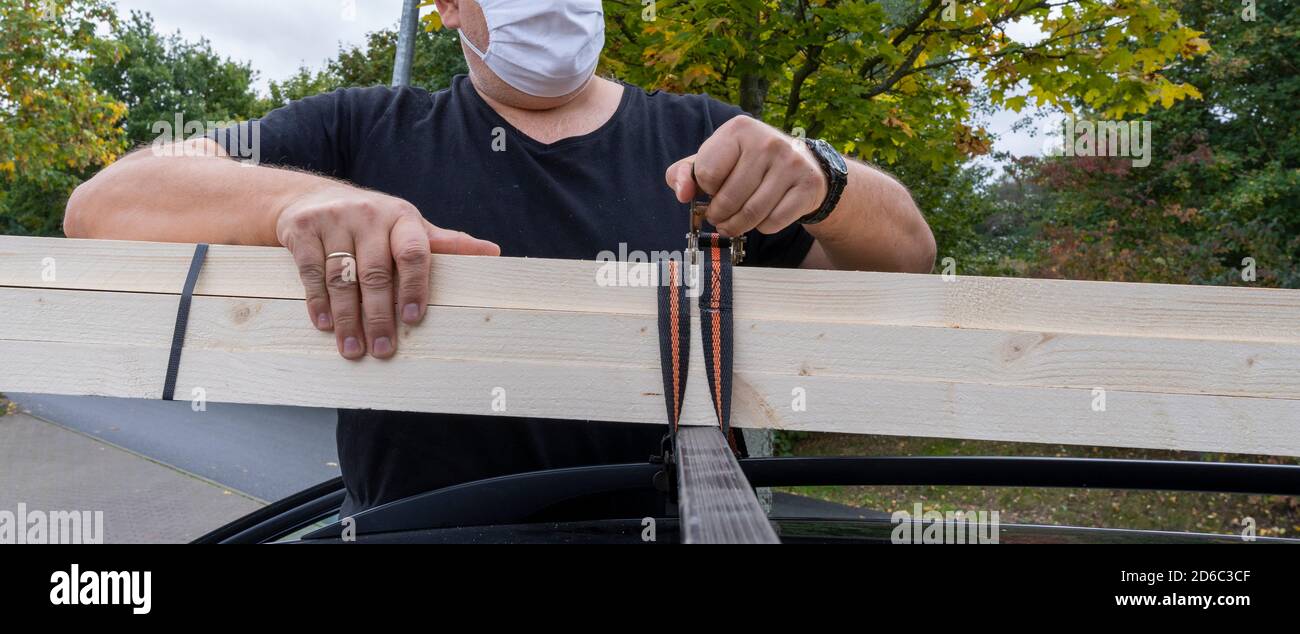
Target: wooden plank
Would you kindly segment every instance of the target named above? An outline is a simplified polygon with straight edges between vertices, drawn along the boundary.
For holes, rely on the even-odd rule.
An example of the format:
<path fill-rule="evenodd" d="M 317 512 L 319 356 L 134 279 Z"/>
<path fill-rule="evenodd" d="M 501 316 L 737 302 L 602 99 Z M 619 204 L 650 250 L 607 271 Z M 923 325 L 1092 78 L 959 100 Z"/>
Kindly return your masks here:
<path fill-rule="evenodd" d="M 1280 289 L 1169 285 L 959 276 L 948 282 L 942 276 L 743 268 L 735 272 L 736 316 L 758 319 L 859 323 L 1060 333 L 1088 333 L 1121 336 L 1300 342 L 1300 291 Z M 653 314 L 654 296 L 641 286 L 601 286 L 596 280 L 603 263 L 586 261 L 434 256 L 432 305 L 609 313 Z M 193 245 L 0 236 L 0 286 L 179 293 L 193 250 Z M 295 299 L 303 297 L 290 256 L 283 249 L 213 245 L 196 292 L 201 295 Z M 41 278 L 52 261 L 56 275 L 52 281 Z"/>
<path fill-rule="evenodd" d="M 973 286 L 969 277 L 949 284 L 936 277 L 753 269 L 738 271 L 734 425 L 752 427 L 1289 455 L 1300 455 L 1300 347 L 1282 326 L 1281 314 L 1296 305 L 1296 291 L 988 280 L 994 300 L 974 299 L 956 288 Z M 282 250 L 216 247 L 199 285 L 210 294 L 195 299 L 177 390 L 182 399 L 200 387 L 210 401 L 604 420 L 662 424 L 663 412 L 652 289 L 596 285 L 597 262 L 437 257 L 433 304 L 426 324 L 402 332 L 398 359 L 349 362 L 336 356 L 332 335 L 308 327 L 291 264 Z M 0 290 L 0 390 L 159 398 L 177 297 L 192 246 L 0 238 Z M 683 418 L 685 424 L 713 425 L 697 343 Z M 1110 300 L 1111 313 L 1094 321 L 1046 305 L 1039 292 L 1067 306 Z M 56 275 L 48 283 L 30 269 L 43 263 L 40 253 L 53 253 Z M 1257 312 L 1256 326 L 1232 329 L 1225 324 Z M 1137 301 L 1131 305 L 1096 294 L 1106 287 Z M 1106 390 L 1106 411 L 1094 411 L 1095 387 Z M 1053 322 L 1074 330 L 1036 330 L 1021 325 Z M 505 389 L 507 411 L 494 411 L 495 389 Z M 900 323 L 857 312 L 868 305 Z M 989 315 L 1017 315 L 1005 326 L 989 322 Z M 940 325 L 955 314 L 963 328 Z M 1018 287 L 1026 296 L 1001 297 Z"/>
<path fill-rule="evenodd" d="M 1037 387 L 1122 388 L 1131 391 L 1300 399 L 1300 344 L 1128 337 L 745 319 L 736 320 L 736 371 L 778 374 L 795 379 L 804 376 L 844 376 Z M 624 366 L 653 369 L 658 367 L 657 326 L 653 316 L 434 306 L 424 326 L 400 328 L 399 345 L 403 357 L 514 362 Z M 164 295 L 0 288 L 6 323 L 28 340 L 113 344 L 128 341 L 141 346 L 168 347 L 174 320 L 175 296 Z M 334 336 L 310 327 L 298 301 L 199 296 L 192 304 L 187 349 L 251 350 L 289 354 L 335 354 Z"/>
<path fill-rule="evenodd" d="M 1094 411 L 1095 395 L 1088 389 L 1019 387 L 824 376 L 792 377 L 760 373 L 737 373 L 733 390 L 733 424 L 740 427 L 1256 454 L 1300 456 L 1300 412 L 1294 400 L 1167 394 L 1106 390 L 1106 411 Z M 663 424 L 662 388 L 657 370 L 633 367 L 495 363 L 479 361 L 400 358 L 385 363 L 369 359 L 354 365 L 334 355 L 285 355 L 281 353 L 187 349 L 177 386 L 177 397 L 187 399 L 201 387 L 208 401 L 580 419 Z M 0 376 L 0 390 L 152 398 L 160 396 L 166 349 L 133 346 L 0 340 L 0 358 L 7 360 Z M 686 425 L 716 425 L 700 377 L 691 378 L 682 419 Z M 505 388 L 507 411 L 493 410 L 494 388 Z M 792 407 L 795 388 L 806 394 L 806 409 Z"/>
<path fill-rule="evenodd" d="M 332 336 L 302 325 L 296 301 L 196 298 L 177 391 L 185 399 L 200 387 L 208 401 L 405 410 L 662 423 L 663 411 L 653 327 L 648 317 L 438 307 L 429 324 L 406 333 L 398 359 L 350 362 L 337 357 Z M 734 392 L 735 425 L 755 427 L 1300 455 L 1300 406 L 1296 400 L 1167 394 L 1137 391 L 1113 380 L 1080 387 L 1011 386 L 853 373 L 849 360 L 866 359 L 866 371 L 875 372 L 873 356 L 844 355 L 844 365 L 830 368 L 791 362 L 786 353 L 830 360 L 840 347 L 856 347 L 852 325 L 838 325 L 846 339 L 798 337 L 778 346 L 764 332 L 738 327 L 737 370 Z M 0 390 L 159 398 L 165 365 L 175 296 L 10 289 L 0 294 L 6 325 L 0 344 Z M 687 424 L 713 425 L 698 346 L 694 346 L 684 419 Z M 1093 412 L 1093 386 L 1107 389 L 1107 411 Z M 941 344 L 911 371 L 947 367 L 930 362 L 945 353 Z M 505 389 L 507 411 L 493 411 L 495 389 Z M 965 337 L 982 333 L 951 329 L 918 329 Z M 802 390 L 808 407 L 795 408 L 795 390 Z M 15 331 L 36 341 L 15 340 Z"/>

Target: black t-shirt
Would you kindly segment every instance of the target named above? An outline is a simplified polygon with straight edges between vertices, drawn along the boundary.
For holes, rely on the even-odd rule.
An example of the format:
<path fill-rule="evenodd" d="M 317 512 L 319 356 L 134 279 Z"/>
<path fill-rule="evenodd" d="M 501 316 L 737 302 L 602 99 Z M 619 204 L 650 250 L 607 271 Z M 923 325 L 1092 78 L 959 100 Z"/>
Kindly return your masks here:
<path fill-rule="evenodd" d="M 449 89 L 432 94 L 420 89 L 379 87 L 341 90 L 295 102 L 260 119 L 257 131 L 261 164 L 313 171 L 402 198 L 414 204 L 430 222 L 500 244 L 502 255 L 595 260 L 602 251 L 674 251 L 683 249 L 688 213 L 665 183 L 664 172 L 674 162 L 693 153 L 723 123 L 743 112 L 706 96 L 649 92 L 628 84 L 612 119 L 591 133 L 544 145 L 521 133 L 489 107 L 463 75 L 454 79 Z M 665 429 L 649 425 L 340 409 L 337 431 L 339 457 L 347 491 L 345 515 L 410 495 L 466 481 L 548 468 L 643 461 L 656 452 Z M 804 259 L 814 239 L 796 224 L 775 235 L 749 234 L 746 265 L 795 267 Z M 230 153 L 239 155 L 239 143 L 229 131 L 215 135 Z M 247 148 L 251 130 L 244 123 L 240 132 Z"/>

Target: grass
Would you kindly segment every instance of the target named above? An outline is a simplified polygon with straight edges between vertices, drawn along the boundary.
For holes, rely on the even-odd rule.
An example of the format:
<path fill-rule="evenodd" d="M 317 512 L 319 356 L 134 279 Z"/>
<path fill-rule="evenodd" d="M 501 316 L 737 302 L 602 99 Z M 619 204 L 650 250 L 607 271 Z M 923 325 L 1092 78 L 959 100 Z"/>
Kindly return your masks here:
<path fill-rule="evenodd" d="M 1011 487 L 1000 488 L 933 486 L 847 486 L 839 487 L 795 487 L 786 491 L 861 508 L 890 512 L 901 510 L 912 512 L 917 502 L 927 511 L 998 511 L 1000 522 L 1241 534 L 1244 518 L 1253 518 L 1258 536 L 1300 537 L 1300 498 L 1289 496 L 1265 496 L 1236 494 Z M 788 455 L 809 456 L 863 455 L 934 456 L 1032 456 L 1219 461 L 1278 464 L 1300 464 L 1298 459 L 1260 456 L 1129 449 L 865 435 L 799 433 L 782 435 L 777 444 Z"/>

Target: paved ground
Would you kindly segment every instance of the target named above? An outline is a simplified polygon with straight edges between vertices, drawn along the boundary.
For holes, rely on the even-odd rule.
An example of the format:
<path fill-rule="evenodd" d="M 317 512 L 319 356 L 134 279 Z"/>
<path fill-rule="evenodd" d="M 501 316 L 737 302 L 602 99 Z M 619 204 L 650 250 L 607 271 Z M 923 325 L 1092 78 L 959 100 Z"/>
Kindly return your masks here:
<path fill-rule="evenodd" d="M 209 403 L 205 412 L 193 412 L 188 401 L 172 402 L 94 397 L 75 397 L 9 393 L 8 397 L 32 414 L 215 482 L 260 500 L 275 501 L 339 475 L 335 438 L 335 412 L 331 409 L 299 408 Z"/>
<path fill-rule="evenodd" d="M 262 502 L 69 429 L 21 413 L 0 418 L 0 509 L 18 515 L 20 503 L 29 511 L 102 511 L 104 543 L 186 543 L 219 526 L 261 507 Z"/>

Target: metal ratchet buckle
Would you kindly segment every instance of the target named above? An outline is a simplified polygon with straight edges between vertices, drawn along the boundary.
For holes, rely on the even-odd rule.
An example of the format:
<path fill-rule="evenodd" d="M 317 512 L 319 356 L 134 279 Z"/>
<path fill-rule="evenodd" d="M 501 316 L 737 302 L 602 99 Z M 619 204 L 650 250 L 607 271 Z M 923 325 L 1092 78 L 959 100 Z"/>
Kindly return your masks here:
<path fill-rule="evenodd" d="M 690 232 L 686 235 L 687 241 L 687 261 L 692 265 L 699 264 L 699 242 L 702 225 L 710 203 L 702 202 L 697 199 L 692 201 L 690 207 Z M 745 256 L 745 247 L 746 237 L 742 235 L 730 239 L 731 260 L 733 265 L 741 264 Z"/>

